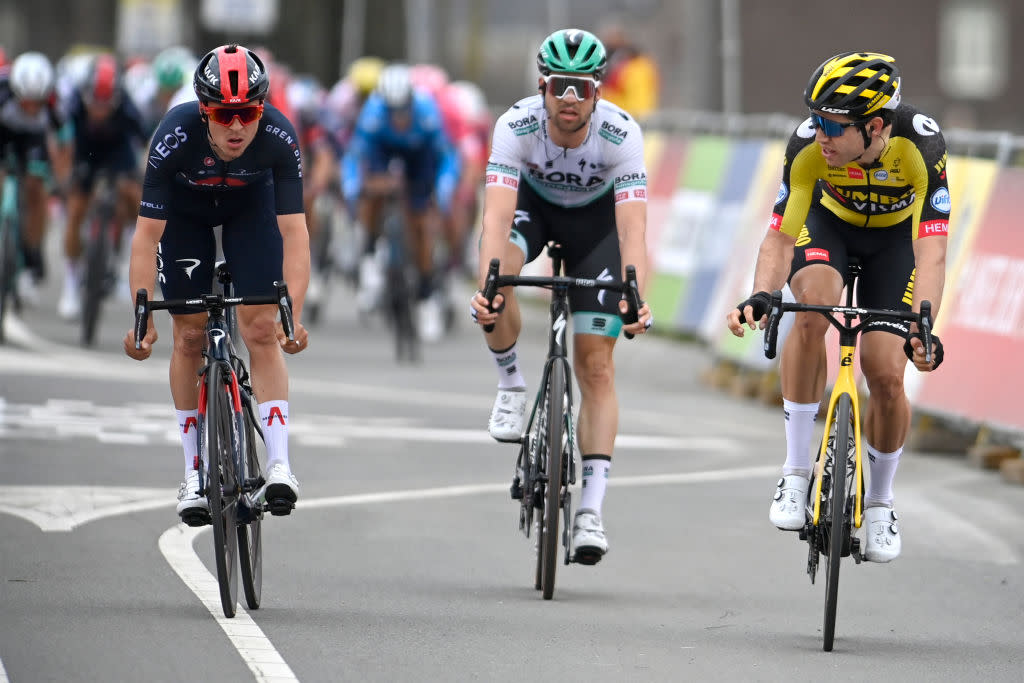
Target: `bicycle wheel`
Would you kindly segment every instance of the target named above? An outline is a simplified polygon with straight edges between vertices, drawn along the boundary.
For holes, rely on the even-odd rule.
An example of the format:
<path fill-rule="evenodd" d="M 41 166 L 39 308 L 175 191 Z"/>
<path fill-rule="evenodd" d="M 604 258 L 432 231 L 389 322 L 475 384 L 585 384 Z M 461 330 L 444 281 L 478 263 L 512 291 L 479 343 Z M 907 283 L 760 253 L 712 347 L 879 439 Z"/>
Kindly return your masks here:
<path fill-rule="evenodd" d="M 849 524 L 847 513 L 849 481 L 847 464 L 851 434 L 851 398 L 845 394 L 839 397 L 834 413 L 835 436 L 829 446 L 831 452 L 828 456 L 831 466 L 829 494 L 825 516 L 828 534 L 828 561 L 826 565 L 826 590 L 823 632 L 823 649 L 830 652 L 833 648 L 839 583 L 840 564 L 843 554 L 848 554 Z"/>
<path fill-rule="evenodd" d="M 239 508 L 239 521 L 237 529 L 239 557 L 243 590 L 247 606 L 251 609 L 258 609 L 261 601 L 262 573 L 262 549 L 261 522 L 263 514 L 260 503 L 255 500 L 255 494 L 263 485 L 262 470 L 256 447 L 257 436 L 251 412 L 247 410 L 243 416 L 246 453 L 245 466 L 243 475 L 243 498 L 248 504 Z"/>
<path fill-rule="evenodd" d="M 562 496 L 564 464 L 563 435 L 564 431 L 563 412 L 565 408 L 564 400 L 566 381 L 564 364 L 557 361 L 551 364 L 548 381 L 546 405 L 547 439 L 545 468 L 546 478 L 543 513 L 541 519 L 543 530 L 541 537 L 541 554 L 543 558 L 542 575 L 543 598 L 549 601 L 553 596 L 558 559 L 559 523 L 562 516 Z"/>
<path fill-rule="evenodd" d="M 17 264 L 16 226 L 11 216 L 4 216 L 0 225 L 0 263 L 0 343 L 5 342 L 4 321 L 9 310 L 14 300 L 14 293 L 15 275 Z"/>
<path fill-rule="evenodd" d="M 81 331 L 81 341 L 84 346 L 93 346 L 99 319 L 102 300 L 106 293 L 108 281 L 108 271 L 112 246 L 112 237 L 111 233 L 113 218 L 112 211 L 107 212 L 106 207 L 98 207 L 87 222 L 89 235 L 86 250 L 84 289 L 82 302 Z"/>
<path fill-rule="evenodd" d="M 207 470 L 206 492 L 213 526 L 215 560 L 222 607 L 226 618 L 235 616 L 237 600 L 237 525 L 238 500 L 231 435 L 233 418 L 232 403 L 228 395 L 228 380 L 221 365 L 212 362 L 207 375 L 206 433 L 207 437 L 205 459 Z"/>

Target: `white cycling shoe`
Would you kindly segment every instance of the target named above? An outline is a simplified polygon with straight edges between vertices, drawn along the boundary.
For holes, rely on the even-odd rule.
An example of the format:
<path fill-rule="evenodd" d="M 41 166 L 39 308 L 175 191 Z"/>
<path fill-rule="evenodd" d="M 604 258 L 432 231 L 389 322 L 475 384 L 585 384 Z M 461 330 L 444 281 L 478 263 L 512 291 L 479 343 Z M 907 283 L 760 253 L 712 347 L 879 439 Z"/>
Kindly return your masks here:
<path fill-rule="evenodd" d="M 207 498 L 199 495 L 199 471 L 192 470 L 188 472 L 185 479 L 179 488 L 178 499 L 176 510 L 183 523 L 189 526 L 201 526 L 209 524 L 211 520 Z"/>
<path fill-rule="evenodd" d="M 512 389 L 499 389 L 492 410 L 489 422 L 489 433 L 494 439 L 504 442 L 517 442 L 521 439 L 524 427 L 527 397 L 525 388 L 516 388 Z"/>
<path fill-rule="evenodd" d="M 865 544 L 864 558 L 868 561 L 884 563 L 889 562 L 898 557 L 901 551 L 901 536 L 899 532 L 897 516 L 892 507 L 879 506 L 867 507 L 864 512 Z"/>
<path fill-rule="evenodd" d="M 264 490 L 263 497 L 271 514 L 277 516 L 290 514 L 298 498 L 299 486 L 297 480 L 288 467 L 282 463 L 275 463 L 268 468 Z"/>
<path fill-rule="evenodd" d="M 808 478 L 798 475 L 786 475 L 779 480 L 770 509 L 769 519 L 773 525 L 782 530 L 799 530 L 804 527 L 806 520 L 806 514 L 805 510 L 809 485 Z"/>
<path fill-rule="evenodd" d="M 577 510 L 574 517 L 572 537 L 575 562 L 586 565 L 597 564 L 608 550 L 608 544 L 601 519 L 595 511 L 587 508 Z"/>

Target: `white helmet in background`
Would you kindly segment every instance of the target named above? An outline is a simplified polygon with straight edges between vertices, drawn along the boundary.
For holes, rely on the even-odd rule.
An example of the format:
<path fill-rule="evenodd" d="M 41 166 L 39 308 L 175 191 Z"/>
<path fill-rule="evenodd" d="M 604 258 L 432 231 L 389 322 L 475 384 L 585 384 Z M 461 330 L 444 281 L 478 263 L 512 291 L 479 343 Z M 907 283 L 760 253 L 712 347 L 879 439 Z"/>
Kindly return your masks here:
<path fill-rule="evenodd" d="M 412 83 L 410 77 L 410 70 L 408 66 L 403 64 L 395 64 L 385 67 L 382 71 L 375 90 L 382 98 L 389 108 L 399 108 L 407 106 L 412 98 Z"/>
<path fill-rule="evenodd" d="M 54 70 L 48 58 L 40 52 L 26 52 L 16 58 L 12 64 L 9 79 L 11 90 L 18 99 L 31 100 L 43 100 L 49 97 L 54 86 Z"/>

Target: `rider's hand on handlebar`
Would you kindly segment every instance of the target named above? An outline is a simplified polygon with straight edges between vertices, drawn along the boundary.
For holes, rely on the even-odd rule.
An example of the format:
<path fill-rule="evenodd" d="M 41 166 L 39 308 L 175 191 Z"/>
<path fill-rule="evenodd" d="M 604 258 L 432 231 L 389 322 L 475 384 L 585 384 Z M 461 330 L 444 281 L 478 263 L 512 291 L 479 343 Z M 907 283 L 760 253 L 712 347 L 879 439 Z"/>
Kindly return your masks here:
<path fill-rule="evenodd" d="M 944 351 L 942 343 L 937 335 L 932 334 L 932 363 L 926 363 L 925 358 L 925 347 L 920 333 L 913 333 L 906 341 L 904 345 L 904 351 L 907 356 L 913 363 L 918 370 L 922 372 L 929 372 L 935 370 L 942 363 L 944 356 Z"/>
<path fill-rule="evenodd" d="M 294 340 L 289 340 L 285 334 L 280 324 L 277 325 L 277 337 L 280 345 L 284 351 L 290 354 L 296 354 L 308 348 L 308 332 L 301 322 L 295 321 Z"/>
<path fill-rule="evenodd" d="M 645 333 L 650 329 L 653 324 L 653 316 L 647 303 L 643 302 L 638 311 L 638 319 L 636 322 L 623 326 L 623 332 L 635 335 Z M 629 306 L 627 301 L 624 299 L 619 301 L 619 309 L 621 314 L 624 315 L 628 313 Z"/>
<path fill-rule="evenodd" d="M 753 330 L 764 329 L 767 323 L 767 315 L 771 306 L 771 293 L 761 291 L 752 295 L 746 300 L 742 302 L 727 315 L 727 323 L 729 328 L 735 336 L 742 337 L 745 331 L 743 326 L 745 322 Z"/>
<path fill-rule="evenodd" d="M 158 339 L 158 334 L 154 325 L 150 324 L 144 337 L 141 341 L 141 349 L 135 349 L 135 344 L 134 329 L 130 329 L 125 336 L 123 343 L 125 352 L 128 356 L 136 360 L 141 361 L 146 359 L 152 354 L 152 347 Z"/>
<path fill-rule="evenodd" d="M 477 291 L 471 299 L 471 315 L 477 324 L 486 325 L 495 323 L 504 307 L 504 295 L 498 292 L 495 296 L 493 310 L 488 306 L 488 301 L 483 295 L 482 291 Z"/>

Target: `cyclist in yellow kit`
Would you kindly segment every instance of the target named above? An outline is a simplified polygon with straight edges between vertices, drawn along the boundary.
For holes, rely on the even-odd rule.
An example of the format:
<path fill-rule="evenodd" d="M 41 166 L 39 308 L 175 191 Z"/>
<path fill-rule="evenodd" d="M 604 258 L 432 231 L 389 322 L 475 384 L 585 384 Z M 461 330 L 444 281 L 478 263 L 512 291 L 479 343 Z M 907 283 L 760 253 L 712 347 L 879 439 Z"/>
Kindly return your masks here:
<path fill-rule="evenodd" d="M 919 311 L 921 301 L 930 301 L 936 316 L 943 292 L 950 198 L 946 177 L 946 147 L 937 123 L 901 99 L 899 72 L 892 57 L 877 53 L 845 52 L 828 59 L 814 71 L 804 95 L 811 114 L 792 134 L 785 156 L 782 181 L 771 222 L 758 253 L 752 296 L 728 314 L 728 327 L 738 336 L 764 322 L 771 293 L 788 281 L 795 298 L 804 304 L 836 305 L 840 303 L 849 259 L 855 256 L 863 266 L 857 288 L 857 305 L 867 308 Z M 901 539 L 893 506 L 892 484 L 912 415 L 902 381 L 908 357 L 921 372 L 935 369 L 943 359 L 942 343 L 933 335 L 933 363 L 925 364 L 923 343 L 918 329 L 882 321 L 867 327 L 860 348 L 860 362 L 870 393 L 863 424 L 870 475 L 866 498 L 866 560 L 888 562 L 900 555 Z M 770 510 L 770 521 L 780 529 L 802 529 L 812 460 L 811 445 L 814 422 L 828 375 L 824 338 L 829 322 L 816 313 L 799 313 L 782 351 L 781 376 L 786 420 L 787 456 Z"/>

